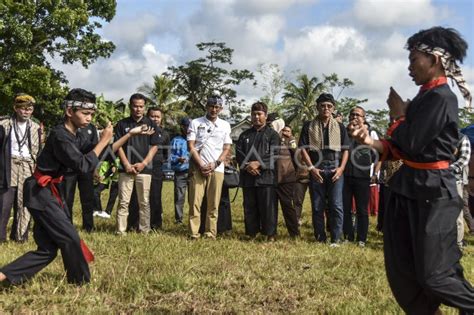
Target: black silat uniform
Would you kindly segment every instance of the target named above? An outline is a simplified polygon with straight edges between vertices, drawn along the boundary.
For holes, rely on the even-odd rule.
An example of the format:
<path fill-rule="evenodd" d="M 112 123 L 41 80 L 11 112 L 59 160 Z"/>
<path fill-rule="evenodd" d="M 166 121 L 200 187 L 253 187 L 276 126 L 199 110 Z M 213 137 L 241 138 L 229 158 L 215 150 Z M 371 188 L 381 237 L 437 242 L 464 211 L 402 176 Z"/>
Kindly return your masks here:
<path fill-rule="evenodd" d="M 459 262 L 461 255 L 456 239 L 457 234 L 456 221 L 461 209 L 461 201 L 456 189 L 455 178 L 450 169 L 433 170 L 415 169 L 405 164 L 394 174 L 389 183 L 391 189 L 384 224 L 384 249 L 386 269 L 388 280 L 395 297 L 403 310 L 409 314 L 433 314 L 441 303 L 466 311 L 474 312 L 474 289 L 464 277 L 462 268 Z M 409 161 L 426 163 L 440 161 L 455 161 L 454 151 L 458 142 L 458 110 L 457 99 L 446 83 L 417 94 L 409 106 L 406 115 L 406 121 L 401 123 L 394 131 L 390 142 L 400 151 L 402 156 Z"/>
<path fill-rule="evenodd" d="M 60 248 L 68 282 L 80 284 L 90 281 L 90 274 L 88 266 L 81 249 L 79 236 L 68 217 L 62 184 L 58 184 L 63 206 L 52 193 L 51 184 L 43 188 L 38 185 L 34 177 L 30 177 L 25 181 L 24 192 L 24 202 L 34 219 L 34 239 L 39 248 L 25 254 L 6 266 L 0 269 L 12 284 L 18 284 L 30 278 L 53 261 L 57 254 L 57 250 Z M 85 149 L 90 149 L 84 141 L 83 137 L 74 135 L 66 129 L 64 125 L 59 125 L 52 129 L 44 148 L 37 160 L 37 169 L 46 175 L 58 178 L 64 175 L 67 169 L 71 169 L 78 173 L 89 173 L 95 168 L 99 161 L 94 152 Z"/>
<path fill-rule="evenodd" d="M 276 235 L 277 229 L 277 210 L 275 201 L 276 195 L 275 189 L 277 184 L 276 163 L 279 149 L 280 139 L 278 133 L 267 125 L 258 131 L 253 127 L 243 132 L 238 139 L 236 146 L 236 158 L 242 170 L 247 162 L 256 161 L 260 160 L 261 166 L 260 171 L 260 175 L 254 176 L 243 170 L 240 173 L 240 183 L 243 188 L 243 198 L 245 229 L 247 235 L 254 236 L 259 232 L 264 235 L 271 236 Z"/>
<path fill-rule="evenodd" d="M 88 232 L 92 231 L 94 227 L 93 218 L 93 211 L 95 207 L 93 198 L 90 197 L 94 195 L 93 172 L 83 173 L 77 173 L 71 169 L 66 172 L 64 179 L 64 185 L 65 198 L 70 217 L 72 222 L 73 216 L 73 209 L 75 196 L 76 184 L 79 192 L 82 216 L 82 228 Z M 93 124 L 89 124 L 87 127 L 78 129 L 77 133 L 77 137 L 81 137 L 85 138 L 81 142 L 84 148 L 84 152 L 89 152 L 98 144 L 98 133 L 96 128 Z"/>

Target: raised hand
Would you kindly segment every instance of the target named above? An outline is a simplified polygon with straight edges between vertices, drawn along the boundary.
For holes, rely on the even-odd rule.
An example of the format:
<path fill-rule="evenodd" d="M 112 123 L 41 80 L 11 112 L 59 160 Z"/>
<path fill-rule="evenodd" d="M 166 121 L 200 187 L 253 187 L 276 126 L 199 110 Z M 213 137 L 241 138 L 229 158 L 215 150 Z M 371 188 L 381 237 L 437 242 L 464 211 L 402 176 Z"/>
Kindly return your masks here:
<path fill-rule="evenodd" d="M 398 118 L 405 115 L 408 104 L 408 101 L 404 102 L 400 96 L 393 88 L 394 87 L 390 87 L 390 91 L 388 96 L 387 103 L 389 107 L 390 111 L 390 117 L 397 118 Z"/>
<path fill-rule="evenodd" d="M 134 136 L 135 135 L 150 135 L 154 133 L 154 128 L 151 127 L 147 125 L 142 125 L 135 127 L 130 130 L 129 131 L 130 135 Z"/>
<path fill-rule="evenodd" d="M 100 138 L 108 142 L 112 139 L 113 135 L 113 127 L 111 122 L 108 122 L 107 126 L 102 130 Z"/>

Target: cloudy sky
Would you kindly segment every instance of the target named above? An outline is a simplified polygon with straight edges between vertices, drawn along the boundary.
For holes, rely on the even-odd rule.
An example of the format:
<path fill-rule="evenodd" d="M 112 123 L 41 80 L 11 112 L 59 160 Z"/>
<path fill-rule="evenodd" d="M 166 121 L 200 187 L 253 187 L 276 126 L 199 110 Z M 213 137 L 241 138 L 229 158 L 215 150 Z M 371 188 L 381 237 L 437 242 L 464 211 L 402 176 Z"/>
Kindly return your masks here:
<path fill-rule="evenodd" d="M 194 44 L 205 41 L 221 41 L 234 50 L 234 67 L 248 69 L 255 72 L 260 63 L 277 63 L 289 79 L 294 78 L 294 70 L 321 78 L 323 74 L 337 73 L 340 78 L 347 77 L 355 83 L 354 87 L 344 92 L 344 96 L 368 98 L 367 108 L 384 108 L 389 87 L 393 86 L 403 98 L 412 98 L 417 90 L 408 75 L 407 51 L 403 49 L 406 39 L 416 31 L 436 25 L 457 28 L 469 44 L 470 50 L 462 68 L 469 85 L 474 88 L 474 1 L 469 0 L 238 0 L 118 0 L 116 16 L 110 24 L 105 24 L 101 33 L 105 39 L 113 41 L 117 47 L 111 58 L 99 60 L 86 70 L 79 65 L 56 65 L 66 73 L 70 86 L 87 88 L 111 100 L 126 99 L 144 83 L 152 83 L 152 75 L 162 73 L 171 65 L 181 64 L 200 56 Z M 239 97 L 251 102 L 264 95 L 261 88 L 247 85 L 238 88 Z"/>

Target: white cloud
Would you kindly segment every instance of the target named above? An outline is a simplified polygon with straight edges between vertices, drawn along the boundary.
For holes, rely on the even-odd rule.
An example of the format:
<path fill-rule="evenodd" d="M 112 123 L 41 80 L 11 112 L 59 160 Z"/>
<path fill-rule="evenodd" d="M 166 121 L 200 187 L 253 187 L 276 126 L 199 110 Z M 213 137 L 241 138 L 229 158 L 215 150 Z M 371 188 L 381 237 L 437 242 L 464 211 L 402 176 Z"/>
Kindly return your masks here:
<path fill-rule="evenodd" d="M 153 75 L 166 71 L 167 67 L 176 63 L 173 57 L 169 55 L 161 53 L 150 43 L 146 43 L 141 49 L 140 55 L 131 54 L 126 52 L 114 54 L 108 59 L 102 59 L 93 64 L 87 69 L 83 68 L 80 64 L 64 65 L 56 61 L 53 61 L 54 66 L 64 72 L 69 82 L 69 87 L 79 87 L 87 89 L 99 94 L 103 93 L 106 99 L 115 100 L 122 98 L 128 99 L 129 96 L 137 91 L 137 88 L 145 83 L 151 83 Z"/>
<path fill-rule="evenodd" d="M 255 15 L 259 15 L 273 13 L 280 13 L 286 10 L 295 5 L 302 5 L 313 4 L 317 2 L 317 0 L 261 0 L 257 1 L 253 0 L 235 0 L 231 1 L 233 9 L 237 14 L 242 15 L 250 16 Z"/>
<path fill-rule="evenodd" d="M 370 26 L 377 27 L 388 27 L 407 26 L 418 25 L 432 22 L 442 17 L 442 13 L 435 8 L 431 3 L 431 0 L 393 0 L 389 1 L 373 0 L 357 0 L 354 5 L 354 14 L 360 23 Z"/>

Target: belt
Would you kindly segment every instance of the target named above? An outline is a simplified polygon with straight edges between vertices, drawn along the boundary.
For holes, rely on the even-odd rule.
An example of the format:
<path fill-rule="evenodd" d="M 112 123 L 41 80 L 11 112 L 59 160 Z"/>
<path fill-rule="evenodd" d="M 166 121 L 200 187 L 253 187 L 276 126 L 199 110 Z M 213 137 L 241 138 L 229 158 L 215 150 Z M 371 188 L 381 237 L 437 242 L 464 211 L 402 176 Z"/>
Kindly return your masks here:
<path fill-rule="evenodd" d="M 403 160 L 403 163 L 412 168 L 416 169 L 429 170 L 433 170 L 448 169 L 450 164 L 449 161 L 443 160 L 444 161 L 426 162 L 415 162 L 407 160 Z"/>
<path fill-rule="evenodd" d="M 57 185 L 63 181 L 63 176 L 62 176 L 55 178 L 51 177 L 53 176 L 43 174 L 38 168 L 36 168 L 33 174 L 33 175 L 36 180 L 37 184 L 41 187 L 45 187 L 49 185 L 53 195 L 55 196 L 61 206 L 63 208 L 63 204 Z"/>

